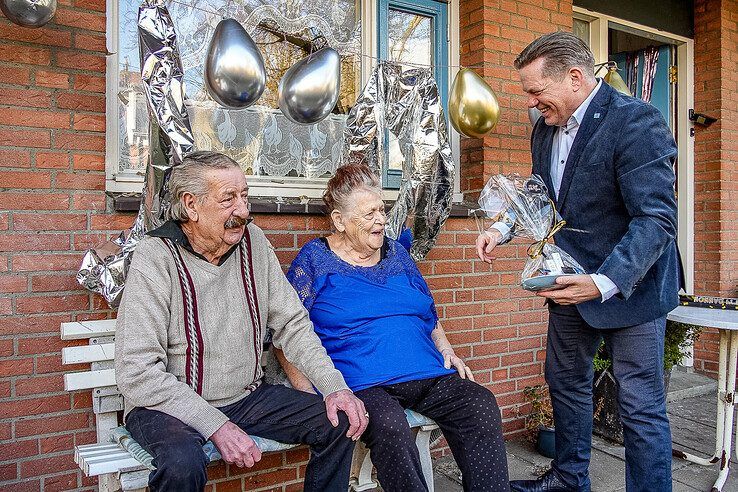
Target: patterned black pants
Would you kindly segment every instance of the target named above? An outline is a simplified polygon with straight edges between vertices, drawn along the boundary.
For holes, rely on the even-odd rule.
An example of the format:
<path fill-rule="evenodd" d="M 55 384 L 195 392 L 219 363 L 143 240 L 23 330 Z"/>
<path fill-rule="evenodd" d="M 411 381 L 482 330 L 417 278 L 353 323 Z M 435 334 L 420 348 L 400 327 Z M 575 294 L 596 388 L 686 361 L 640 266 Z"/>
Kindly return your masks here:
<path fill-rule="evenodd" d="M 371 452 L 371 458 L 376 468 L 379 481 L 384 491 L 412 492 L 428 490 L 422 471 L 418 450 L 404 413 L 404 408 L 410 408 L 435 421 L 442 430 L 457 463 L 461 470 L 464 490 L 478 492 L 509 492 L 508 473 L 505 447 L 502 432 L 500 411 L 494 396 L 490 391 L 475 383 L 453 375 L 370 388 L 356 392 L 356 396 L 363 401 L 370 416 L 368 427 L 362 438 Z"/>

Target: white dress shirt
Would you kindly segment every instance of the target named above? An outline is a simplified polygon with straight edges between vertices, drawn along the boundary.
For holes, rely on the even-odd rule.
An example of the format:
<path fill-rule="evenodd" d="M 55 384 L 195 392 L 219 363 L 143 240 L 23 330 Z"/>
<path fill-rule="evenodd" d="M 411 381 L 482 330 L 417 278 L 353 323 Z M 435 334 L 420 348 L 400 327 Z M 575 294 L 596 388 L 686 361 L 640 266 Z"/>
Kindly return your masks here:
<path fill-rule="evenodd" d="M 550 173 L 555 195 L 558 198 L 560 188 L 567 160 L 581 122 L 582 122 L 590 103 L 599 90 L 603 82 L 601 78 L 593 90 L 574 112 L 564 126 L 559 126 L 554 134 L 552 146 Z M 619 292 L 618 288 L 606 275 L 594 273 L 590 275 L 601 294 L 602 303 Z M 502 234 L 503 238 L 507 238 L 510 232 L 510 228 L 502 222 L 497 222 L 492 226 Z"/>

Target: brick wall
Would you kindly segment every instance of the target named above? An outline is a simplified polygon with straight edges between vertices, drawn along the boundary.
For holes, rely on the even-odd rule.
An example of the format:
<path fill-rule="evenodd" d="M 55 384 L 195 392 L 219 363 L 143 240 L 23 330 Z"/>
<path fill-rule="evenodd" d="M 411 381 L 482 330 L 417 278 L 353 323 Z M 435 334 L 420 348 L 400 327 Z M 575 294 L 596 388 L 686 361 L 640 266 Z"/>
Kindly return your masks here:
<path fill-rule="evenodd" d="M 697 111 L 720 119 L 708 128 L 695 127 L 695 293 L 734 297 L 738 289 L 738 181 L 738 106 L 735 95 L 738 85 L 738 3 L 734 0 L 695 0 L 695 81 L 694 104 Z M 695 368 L 713 374 L 717 369 L 718 336 L 715 330 L 704 332 L 695 346 Z"/>

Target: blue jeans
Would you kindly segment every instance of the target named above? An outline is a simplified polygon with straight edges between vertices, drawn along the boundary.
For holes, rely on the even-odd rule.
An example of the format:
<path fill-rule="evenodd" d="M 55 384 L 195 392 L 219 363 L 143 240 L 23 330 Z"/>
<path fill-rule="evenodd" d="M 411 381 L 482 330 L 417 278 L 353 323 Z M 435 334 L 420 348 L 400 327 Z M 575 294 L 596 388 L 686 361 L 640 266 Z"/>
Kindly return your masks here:
<path fill-rule="evenodd" d="M 590 460 L 593 407 L 592 395 L 593 373 L 592 361 L 602 338 L 612 358 L 614 375 L 619 387 L 619 409 L 623 424 L 626 460 L 626 488 L 628 492 L 671 492 L 671 433 L 667 416 L 663 383 L 663 362 L 665 323 L 664 317 L 643 324 L 611 330 L 598 330 L 587 324 L 574 306 L 561 306 L 549 302 L 549 323 L 545 373 L 552 400 L 556 433 L 556 458 L 552 466 L 564 481 L 578 491 L 589 492 L 591 486 L 588 470 Z"/>
<path fill-rule="evenodd" d="M 286 443 L 307 443 L 311 449 L 311 457 L 305 471 L 304 492 L 345 492 L 348 485 L 352 453 L 355 443 L 345 436 L 349 426 L 347 416 L 339 411 L 339 425 L 334 428 L 327 418 L 324 403 L 321 397 L 282 386 L 269 385 L 264 383 L 251 394 L 239 401 L 220 409 L 229 419 L 248 433 Z M 206 439 L 194 429 L 168 414 L 144 408 L 135 408 L 127 417 L 126 426 L 135 440 L 154 457 L 155 470 L 149 475 L 149 487 L 151 491 L 199 492 L 203 490 L 207 481 L 207 459 L 202 447 Z"/>

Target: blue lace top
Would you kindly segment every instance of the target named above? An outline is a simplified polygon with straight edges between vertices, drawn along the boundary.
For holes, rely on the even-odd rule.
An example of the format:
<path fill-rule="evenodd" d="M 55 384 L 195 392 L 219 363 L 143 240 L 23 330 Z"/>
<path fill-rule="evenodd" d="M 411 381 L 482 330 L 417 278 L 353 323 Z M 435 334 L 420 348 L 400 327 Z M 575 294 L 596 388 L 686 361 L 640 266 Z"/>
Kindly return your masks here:
<path fill-rule="evenodd" d="M 438 319 L 430 290 L 406 249 L 396 241 L 386 238 L 386 254 L 377 265 L 369 267 L 354 266 L 344 261 L 331 251 L 326 242 L 316 238 L 303 246 L 291 266 L 287 275 L 309 313 L 316 331 L 333 362 L 342 373 L 349 387 L 355 391 L 370 387 L 441 376 L 454 372 L 443 367 L 443 359 L 430 337 Z"/>

